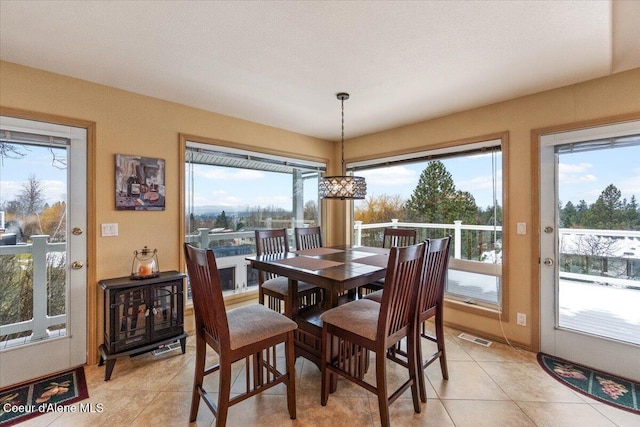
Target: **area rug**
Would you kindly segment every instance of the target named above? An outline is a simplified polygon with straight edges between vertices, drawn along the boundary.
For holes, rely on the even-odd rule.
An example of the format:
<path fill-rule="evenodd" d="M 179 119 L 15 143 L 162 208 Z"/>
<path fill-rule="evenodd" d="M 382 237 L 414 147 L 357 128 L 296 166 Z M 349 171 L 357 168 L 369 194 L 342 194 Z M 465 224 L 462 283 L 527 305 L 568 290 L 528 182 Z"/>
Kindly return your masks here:
<path fill-rule="evenodd" d="M 549 355 L 542 353 L 537 353 L 537 359 L 543 369 L 558 381 L 576 391 L 589 397 L 618 408 L 640 415 L 640 383 L 629 380 L 605 373 Z"/>
<path fill-rule="evenodd" d="M 0 390 L 0 427 L 10 426 L 48 412 L 74 412 L 91 411 L 90 407 L 81 404 L 75 405 L 73 404 L 89 397 L 83 367 L 57 374 L 30 382 Z"/>

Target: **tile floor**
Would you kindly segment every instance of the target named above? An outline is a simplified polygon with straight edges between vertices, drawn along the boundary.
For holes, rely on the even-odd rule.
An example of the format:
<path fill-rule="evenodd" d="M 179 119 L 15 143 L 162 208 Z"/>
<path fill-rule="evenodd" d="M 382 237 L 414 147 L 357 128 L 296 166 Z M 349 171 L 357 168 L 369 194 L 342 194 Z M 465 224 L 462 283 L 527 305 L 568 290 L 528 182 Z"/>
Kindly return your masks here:
<path fill-rule="evenodd" d="M 459 339 L 457 330 L 447 329 L 449 380 L 443 382 L 437 361 L 427 369 L 428 402 L 422 405 L 422 413 L 414 413 L 409 390 L 391 406 L 391 421 L 393 426 L 564 426 L 640 426 L 640 417 L 590 399 L 563 386 L 547 375 L 539 366 L 533 353 L 515 350 L 506 345 L 495 343 L 488 348 Z M 178 349 L 159 356 L 148 354 L 132 358 L 118 358 L 111 380 L 104 382 L 104 366 L 85 366 L 90 398 L 83 403 L 102 404 L 104 410 L 99 413 L 48 413 L 23 423 L 24 426 L 187 426 L 188 421 L 195 349 L 193 339 L 189 338 L 185 356 Z M 337 391 L 331 395 L 326 407 L 320 406 L 320 374 L 315 365 L 303 358 L 296 361 L 297 420 L 289 420 L 283 386 L 278 386 L 232 407 L 229 412 L 227 426 L 326 426 L 371 427 L 380 425 L 376 396 L 345 380 L 339 380 Z M 216 420 L 202 402 L 195 426 L 212 426 Z M 389 382 L 394 386 L 404 373 L 397 365 L 389 363 Z M 244 369 L 238 365 L 234 388 L 243 383 Z M 217 385 L 215 373 L 204 383 L 214 390 Z M 434 344 L 424 341 L 425 352 Z M 210 359 L 213 363 L 217 357 L 212 353 Z"/>

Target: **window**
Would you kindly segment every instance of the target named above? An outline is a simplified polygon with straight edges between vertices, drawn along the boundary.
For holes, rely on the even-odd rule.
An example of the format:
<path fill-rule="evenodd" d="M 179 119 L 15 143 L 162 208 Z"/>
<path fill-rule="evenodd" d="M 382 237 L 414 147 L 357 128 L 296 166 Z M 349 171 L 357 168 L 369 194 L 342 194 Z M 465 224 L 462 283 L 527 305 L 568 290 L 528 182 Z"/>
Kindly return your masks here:
<path fill-rule="evenodd" d="M 224 287 L 227 294 L 240 293 L 257 286 L 257 274 L 246 263 L 245 256 L 255 253 L 254 230 L 265 228 L 287 228 L 289 232 L 289 243 L 294 246 L 293 227 L 313 226 L 321 224 L 318 194 L 318 177 L 327 169 L 324 163 L 248 151 L 220 145 L 213 145 L 187 140 L 185 154 L 185 219 L 186 241 L 200 247 L 213 248 L 219 268 L 224 274 Z"/>
<path fill-rule="evenodd" d="M 348 164 L 347 169 L 367 179 L 368 194 L 365 200 L 354 202 L 354 243 L 380 247 L 383 228 L 391 226 L 418 228 L 419 240 L 452 235 L 451 255 L 445 298 L 495 309 L 501 308 L 502 294 L 502 255 L 503 243 L 502 228 L 503 160 L 502 151 L 504 143 L 501 139 L 492 139 L 431 150 Z"/>

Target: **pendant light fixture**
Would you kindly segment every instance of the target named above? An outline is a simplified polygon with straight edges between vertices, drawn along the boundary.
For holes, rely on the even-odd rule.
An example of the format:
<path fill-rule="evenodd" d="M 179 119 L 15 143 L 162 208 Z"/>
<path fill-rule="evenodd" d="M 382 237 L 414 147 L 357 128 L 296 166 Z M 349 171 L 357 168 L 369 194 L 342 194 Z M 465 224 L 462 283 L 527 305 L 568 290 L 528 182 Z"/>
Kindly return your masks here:
<path fill-rule="evenodd" d="M 350 98 L 348 93 L 337 93 L 337 99 L 341 101 L 342 118 L 341 157 L 341 176 L 326 176 L 321 178 L 319 182 L 319 193 L 321 198 L 328 199 L 338 199 L 342 200 L 349 199 L 364 199 L 366 195 L 366 182 L 364 177 L 350 176 L 346 175 L 344 160 L 344 101 Z"/>

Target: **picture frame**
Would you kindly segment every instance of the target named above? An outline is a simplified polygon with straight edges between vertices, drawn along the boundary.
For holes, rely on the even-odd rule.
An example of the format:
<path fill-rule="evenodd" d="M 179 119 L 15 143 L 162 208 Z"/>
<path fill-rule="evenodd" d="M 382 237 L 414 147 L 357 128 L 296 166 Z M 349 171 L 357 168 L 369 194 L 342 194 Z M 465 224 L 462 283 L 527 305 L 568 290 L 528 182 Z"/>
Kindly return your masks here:
<path fill-rule="evenodd" d="M 119 154 L 115 154 L 115 204 L 116 210 L 148 211 L 158 211 L 165 210 L 165 159 Z"/>

